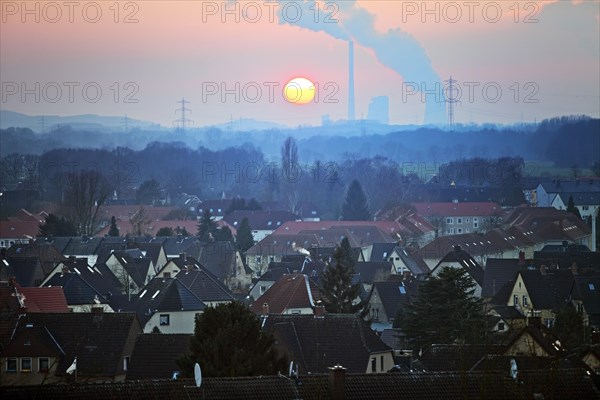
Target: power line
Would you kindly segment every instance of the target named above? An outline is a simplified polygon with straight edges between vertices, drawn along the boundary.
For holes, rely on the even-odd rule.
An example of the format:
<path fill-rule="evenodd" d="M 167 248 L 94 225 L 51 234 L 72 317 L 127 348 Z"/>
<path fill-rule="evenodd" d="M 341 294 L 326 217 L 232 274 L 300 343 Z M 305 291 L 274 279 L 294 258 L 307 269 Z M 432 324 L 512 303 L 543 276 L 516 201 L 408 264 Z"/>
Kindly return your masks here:
<path fill-rule="evenodd" d="M 183 98 L 181 100 L 176 103 L 181 104 L 181 106 L 179 109 L 175 110 L 175 113 L 180 112 L 182 116 L 178 119 L 173 122 L 177 125 L 178 129 L 179 128 L 183 131 L 185 131 L 186 125 L 191 125 L 195 121 L 189 120 L 191 119 L 186 118 L 186 112 L 187 112 L 191 113 L 192 109 L 186 108 L 186 103 L 191 103 Z"/>

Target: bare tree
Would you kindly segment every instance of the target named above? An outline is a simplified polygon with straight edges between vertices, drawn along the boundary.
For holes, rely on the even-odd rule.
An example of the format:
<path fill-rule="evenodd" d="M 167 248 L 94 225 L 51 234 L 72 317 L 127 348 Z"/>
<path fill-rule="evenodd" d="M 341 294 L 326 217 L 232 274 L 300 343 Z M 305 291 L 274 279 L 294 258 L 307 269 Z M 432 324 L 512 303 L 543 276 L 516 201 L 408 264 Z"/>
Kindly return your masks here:
<path fill-rule="evenodd" d="M 130 221 L 133 227 L 133 234 L 140 236 L 147 234 L 149 223 L 150 225 L 150 221 L 144 208 L 144 207 L 141 207 L 131 216 Z"/>
<path fill-rule="evenodd" d="M 109 195 L 109 191 L 107 183 L 101 174 L 96 171 L 88 170 L 77 173 L 70 173 L 67 177 L 66 186 L 63 193 L 63 206 L 66 213 L 74 223 L 80 235 L 94 235 L 101 206 L 104 204 Z"/>

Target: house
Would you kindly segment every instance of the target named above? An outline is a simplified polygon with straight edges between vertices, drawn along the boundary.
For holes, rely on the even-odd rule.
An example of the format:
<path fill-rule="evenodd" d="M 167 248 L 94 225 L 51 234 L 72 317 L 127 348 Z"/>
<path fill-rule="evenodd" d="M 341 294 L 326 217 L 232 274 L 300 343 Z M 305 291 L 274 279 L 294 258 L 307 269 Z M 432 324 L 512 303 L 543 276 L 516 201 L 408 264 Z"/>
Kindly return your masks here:
<path fill-rule="evenodd" d="M 32 257 L 38 259 L 42 271 L 45 277 L 54 269 L 57 263 L 67 259 L 51 243 L 31 240 L 27 244 L 20 243 L 12 246 L 6 250 L 5 257 L 8 259 L 23 257 Z M 35 285 L 35 286 L 39 286 L 39 284 Z"/>
<path fill-rule="evenodd" d="M 205 309 L 206 305 L 179 280 L 174 278 L 154 278 L 133 298 L 126 310 L 136 312 L 144 333 L 152 333 L 157 331 L 165 333 L 193 334 L 195 326 L 195 317 Z"/>
<path fill-rule="evenodd" d="M 485 265 L 481 297 L 487 299 L 492 299 L 500 290 L 507 283 L 515 280 L 519 271 L 526 269 L 526 263 L 523 252 L 523 258 L 513 259 L 507 259 L 487 258 Z"/>
<path fill-rule="evenodd" d="M 175 400 L 193 399 L 208 400 L 263 400 L 267 399 L 288 400 L 304 399 L 309 400 L 362 400 L 366 399 L 397 400 L 399 395 L 407 394 L 412 399 L 431 399 L 458 400 L 483 398 L 491 400 L 546 399 L 597 399 L 598 391 L 591 376 L 583 369 L 557 369 L 548 374 L 548 369 L 518 369 L 518 379 L 512 378 L 507 369 L 489 371 L 481 370 L 453 372 L 393 373 L 380 374 L 348 373 L 342 365 L 327 368 L 327 373 L 305 375 L 296 380 L 284 375 L 225 378 L 203 377 L 199 388 L 190 380 L 131 380 L 109 384 L 102 383 L 79 385 L 70 385 L 67 392 L 64 385 L 52 385 L 17 387 L 0 387 L 0 397 L 13 399 L 48 398 L 100 400 L 123 398 L 140 398 L 158 400 L 167 398 Z"/>
<path fill-rule="evenodd" d="M 92 308 L 99 308 L 106 312 L 112 312 L 114 311 L 110 305 L 110 299 L 88 282 L 85 277 L 82 277 L 81 270 L 85 271 L 84 268 L 73 267 L 73 273 L 68 267 L 63 266 L 62 272 L 53 274 L 44 282 L 43 287 L 50 288 L 57 287 L 62 289 L 70 311 L 75 312 L 90 312 Z M 94 271 L 86 274 L 88 278 L 92 274 L 98 273 Z"/>
<path fill-rule="evenodd" d="M 556 313 L 569 302 L 569 298 L 572 287 L 574 283 L 574 277 L 571 269 L 550 269 L 543 264 L 539 269 L 530 269 L 519 271 L 516 278 L 509 295 L 507 305 L 516 308 L 523 314 L 527 316 L 539 316 L 546 327 L 551 328 L 554 324 Z"/>
<path fill-rule="evenodd" d="M 127 313 L 103 313 L 95 308 L 94 312 L 84 313 L 28 313 L 18 320 L 7 346 L 0 352 L 0 360 L 2 371 L 2 385 L 35 385 L 77 381 L 78 382 L 116 382 L 124 380 L 137 336 L 142 332 L 135 314 Z M 76 366 L 76 371 L 73 376 L 66 371 L 72 366 Z"/>
<path fill-rule="evenodd" d="M 497 345 L 454 344 L 433 344 L 425 349 L 419 359 L 426 371 L 436 371 L 440 372 L 459 371 L 469 371 L 484 357 L 491 354 L 501 354 L 505 346 Z"/>
<path fill-rule="evenodd" d="M 35 238 L 39 232 L 40 221 L 8 221 L 2 220 L 0 223 L 0 249 L 7 249 L 16 244 L 25 244 L 29 243 L 30 239 Z"/>
<path fill-rule="evenodd" d="M 4 257 L 0 256 L 0 279 L 6 281 L 12 278 L 22 286 L 32 287 L 36 287 L 40 285 L 46 277 L 41 264 L 39 258 L 35 257 Z"/>
<path fill-rule="evenodd" d="M 151 258 L 145 257 L 143 252 L 139 249 L 129 249 L 120 251 L 113 252 L 105 262 L 106 267 L 116 277 L 123 287 L 122 293 L 131 294 L 138 293 L 141 288 L 155 276 L 155 269 Z"/>
<path fill-rule="evenodd" d="M 596 215 L 598 209 L 600 209 L 600 179 L 594 178 L 583 178 L 573 180 L 557 179 L 540 182 L 535 189 L 535 199 L 534 204 L 538 207 L 553 207 L 559 210 L 566 210 L 570 196 L 572 197 L 575 204 L 579 211 L 581 216 L 585 219 L 589 216 Z"/>
<path fill-rule="evenodd" d="M 372 321 L 371 328 L 377 331 L 381 331 L 392 328 L 398 310 L 407 306 L 411 303 L 412 299 L 418 295 L 419 282 L 415 280 L 408 280 L 399 282 L 392 281 L 378 282 L 373 283 L 367 302 L 369 313 L 367 318 Z"/>
<path fill-rule="evenodd" d="M 600 331 L 600 274 L 581 274 L 575 271 L 573 285 L 570 293 L 570 297 L 577 311 L 582 314 L 584 325 L 592 327 L 593 331 Z"/>
<path fill-rule="evenodd" d="M 291 274 L 284 274 L 262 295 L 256 299 L 254 303 L 250 306 L 250 310 L 258 314 L 313 314 L 316 302 L 321 299 L 321 295 L 315 282 L 305 274 L 295 272 Z"/>
<path fill-rule="evenodd" d="M 190 341 L 192 336 L 188 334 L 164 334 L 146 333 L 138 335 L 131 357 L 126 379 L 129 380 L 138 380 L 177 379 L 180 369 L 175 360 L 190 352 Z"/>
<path fill-rule="evenodd" d="M 293 212 L 303 221 L 320 221 L 321 217 L 321 212 L 319 208 L 314 204 L 310 202 L 306 201 L 299 201 L 294 208 Z M 264 201 L 260 203 L 263 210 L 268 211 L 289 211 L 289 206 L 287 202 L 273 201 Z"/>
<path fill-rule="evenodd" d="M 175 277 L 180 282 L 186 287 L 207 306 L 211 307 L 215 307 L 220 304 L 224 304 L 229 303 L 235 300 L 232 294 L 226 286 L 214 275 L 206 268 L 198 264 L 190 265 L 188 264 L 187 268 L 181 270 Z"/>
<path fill-rule="evenodd" d="M 281 353 L 286 354 L 288 359 L 296 366 L 299 375 L 315 374 L 327 372 L 329 365 L 344 365 L 347 371 L 353 373 L 384 373 L 390 370 L 394 365 L 393 350 L 382 342 L 379 338 L 358 315 L 318 313 L 314 315 L 276 315 L 270 314 L 263 317 L 263 329 L 273 334 L 277 342 L 276 347 Z"/>
<path fill-rule="evenodd" d="M 506 346 L 503 355 L 512 356 L 517 356 L 524 355 L 528 356 L 547 357 L 557 358 L 565 352 L 558 337 L 546 326 L 542 324 L 539 317 L 529 317 L 525 326 L 513 336 Z"/>
<path fill-rule="evenodd" d="M 516 330 L 525 326 L 525 317 L 517 308 L 504 305 L 492 305 L 486 315 L 491 318 L 491 332 L 502 334 L 510 330 Z"/>
<path fill-rule="evenodd" d="M 459 246 L 455 246 L 453 250 L 446 254 L 435 267 L 431 270 L 431 276 L 437 276 L 441 271 L 443 267 L 447 267 L 465 270 L 472 279 L 475 285 L 474 290 L 474 296 L 481 297 L 482 288 L 484 279 L 484 271 L 480 264 L 468 253 Z"/>
<path fill-rule="evenodd" d="M 29 313 L 65 313 L 69 311 L 63 290 L 59 287 L 44 288 L 30 287 L 22 287 L 15 280 L 4 282 L 7 286 L 0 286 L 0 312 L 4 317 L 3 322 L 9 321 L 11 316 Z M 14 326 L 10 329 L 0 331 L 0 337 L 8 338 L 10 331 Z"/>
<path fill-rule="evenodd" d="M 300 220 L 298 215 L 285 211 L 243 210 L 236 210 L 223 217 L 223 220 L 235 228 L 238 229 L 244 218 L 247 218 L 249 225 L 252 230 L 252 234 L 255 242 L 262 240 L 285 222 Z"/>
<path fill-rule="evenodd" d="M 583 350 L 581 358 L 586 365 L 593 371 L 597 374 L 600 374 L 600 350 L 598 345 L 595 345 Z"/>
<path fill-rule="evenodd" d="M 431 223 L 439 236 L 467 233 L 485 232 L 496 222 L 500 220 L 503 213 L 502 209 L 499 204 L 492 202 L 434 202 L 430 203 L 413 203 L 411 204 L 417 212 Z"/>
<path fill-rule="evenodd" d="M 390 273 L 401 275 L 409 274 L 414 277 L 423 277 L 429 273 L 430 269 L 421 256 L 420 252 L 412 246 L 401 247 L 393 243 L 375 243 L 362 249 L 364 261 L 379 262 L 388 262 L 392 264 L 392 268 Z"/>
<path fill-rule="evenodd" d="M 204 214 L 204 212 L 208 210 L 215 221 L 221 220 L 225 217 L 225 213 L 231 205 L 232 201 L 231 199 L 217 199 L 213 200 L 203 200 L 197 207 L 199 217 Z"/>

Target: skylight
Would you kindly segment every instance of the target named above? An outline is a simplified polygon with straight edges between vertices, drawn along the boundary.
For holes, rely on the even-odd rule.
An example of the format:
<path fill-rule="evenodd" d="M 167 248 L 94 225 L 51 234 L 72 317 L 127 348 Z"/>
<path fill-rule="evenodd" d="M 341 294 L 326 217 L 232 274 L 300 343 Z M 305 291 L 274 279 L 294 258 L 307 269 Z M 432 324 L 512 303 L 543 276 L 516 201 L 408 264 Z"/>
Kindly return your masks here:
<path fill-rule="evenodd" d="M 153 300 L 160 292 L 160 290 L 157 290 L 152 297 Z"/>
<path fill-rule="evenodd" d="M 81 273 L 75 266 L 74 268 L 75 272 L 80 275 L 81 275 Z"/>
<path fill-rule="evenodd" d="M 589 290 L 594 291 L 595 289 L 595 288 L 594 284 L 590 282 L 588 285 L 589 289 Z"/>
<path fill-rule="evenodd" d="M 139 296 L 139 298 L 142 298 L 147 292 L 147 290 L 143 290 Z"/>
<path fill-rule="evenodd" d="M 406 290 L 404 286 L 400 286 L 399 289 L 400 293 L 402 294 L 406 294 Z"/>

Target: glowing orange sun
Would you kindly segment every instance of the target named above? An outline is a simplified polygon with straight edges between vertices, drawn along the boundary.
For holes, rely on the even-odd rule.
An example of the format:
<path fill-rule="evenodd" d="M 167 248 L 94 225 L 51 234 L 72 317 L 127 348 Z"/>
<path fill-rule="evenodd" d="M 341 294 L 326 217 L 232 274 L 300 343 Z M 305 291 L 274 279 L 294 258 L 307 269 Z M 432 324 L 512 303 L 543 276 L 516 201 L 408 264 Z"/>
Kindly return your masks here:
<path fill-rule="evenodd" d="M 289 102 L 295 104 L 306 104 L 310 102 L 314 99 L 315 95 L 315 84 L 308 79 L 302 77 L 298 77 L 290 80 L 285 86 L 283 91 L 284 93 L 284 98 Z"/>

